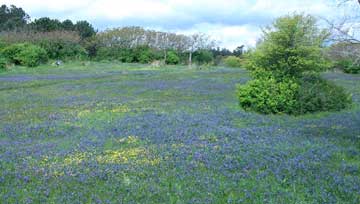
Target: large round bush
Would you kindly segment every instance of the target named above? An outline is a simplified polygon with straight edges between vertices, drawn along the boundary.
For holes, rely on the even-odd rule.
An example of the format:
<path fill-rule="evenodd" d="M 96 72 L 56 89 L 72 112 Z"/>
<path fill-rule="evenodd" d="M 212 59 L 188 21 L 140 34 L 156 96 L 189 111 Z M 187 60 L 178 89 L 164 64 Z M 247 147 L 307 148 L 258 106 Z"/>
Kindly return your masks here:
<path fill-rule="evenodd" d="M 331 64 L 325 57 L 323 53 L 323 47 L 327 35 L 326 31 L 318 29 L 316 25 L 316 19 L 310 16 L 298 15 L 284 17 L 277 19 L 273 25 L 264 31 L 264 36 L 254 51 L 248 55 L 247 66 L 250 70 L 254 79 L 247 84 L 239 87 L 238 94 L 240 105 L 247 110 L 252 110 L 266 114 L 275 113 L 301 114 L 311 112 L 340 110 L 347 107 L 351 102 L 351 98 L 342 88 L 335 85 L 320 78 L 318 73 L 329 68 Z"/>
<path fill-rule="evenodd" d="M 15 57 L 15 59 L 19 61 L 21 65 L 27 66 L 30 67 L 34 67 L 39 65 L 47 61 L 47 55 L 46 50 L 38 46 L 32 45 L 27 45 L 29 46 L 25 46 Z"/>
<path fill-rule="evenodd" d="M 194 61 L 199 64 L 201 65 L 204 64 L 208 64 L 212 62 L 213 60 L 213 53 L 207 50 L 199 50 L 194 53 Z"/>
<path fill-rule="evenodd" d="M 224 62 L 226 66 L 231 67 L 241 67 L 241 59 L 235 56 L 230 56 L 226 58 L 225 58 Z"/>
<path fill-rule="evenodd" d="M 172 51 L 170 51 L 167 53 L 166 64 L 170 64 L 175 65 L 179 63 L 180 61 L 180 59 L 176 52 Z"/>
<path fill-rule="evenodd" d="M 1 54 L 7 58 L 10 62 L 11 63 L 13 63 L 19 65 L 20 63 L 16 58 L 17 54 L 21 52 L 24 48 L 27 45 L 25 44 L 12 44 L 2 49 L 2 53 Z"/>
<path fill-rule="evenodd" d="M 47 61 L 47 54 L 45 50 L 45 49 L 35 45 L 27 43 L 22 43 L 18 44 L 14 44 L 7 47 L 3 49 L 3 53 L 5 57 L 7 57 L 10 61 L 10 62 L 15 64 L 20 65 L 31 67 L 38 66 L 38 65 Z"/>
<path fill-rule="evenodd" d="M 278 78 L 291 77 L 301 78 L 304 72 L 321 72 L 331 67 L 331 63 L 326 58 L 323 51 L 324 43 L 328 36 L 328 31 L 317 28 L 317 22 L 314 17 L 305 15 L 293 15 L 279 18 L 274 22 L 272 26 L 264 30 L 263 38 L 261 39 L 254 52 L 249 55 L 247 66 L 250 70 L 255 70 L 260 69 L 272 73 L 272 75 Z"/>
<path fill-rule="evenodd" d="M 152 62 L 154 60 L 154 56 L 152 51 L 150 47 L 148 46 L 138 46 L 131 51 L 133 51 L 135 56 L 134 58 L 135 62 L 138 62 L 144 64 Z"/>
<path fill-rule="evenodd" d="M 351 105 L 351 95 L 346 92 L 344 88 L 340 87 L 329 81 L 327 81 L 315 75 L 310 75 L 302 78 L 299 83 L 300 84 L 297 98 L 298 104 L 298 109 L 297 113 L 301 114 L 322 111 L 338 111 L 347 107 Z"/>
<path fill-rule="evenodd" d="M 297 83 L 289 79 L 281 82 L 277 82 L 275 78 L 271 77 L 265 78 L 261 78 L 253 80 L 244 85 L 239 85 L 237 90 L 238 94 L 239 102 L 242 107 L 247 110 L 251 110 L 262 113 L 269 114 L 285 113 L 290 114 L 294 113 L 297 107 L 297 95 L 299 87 Z"/>

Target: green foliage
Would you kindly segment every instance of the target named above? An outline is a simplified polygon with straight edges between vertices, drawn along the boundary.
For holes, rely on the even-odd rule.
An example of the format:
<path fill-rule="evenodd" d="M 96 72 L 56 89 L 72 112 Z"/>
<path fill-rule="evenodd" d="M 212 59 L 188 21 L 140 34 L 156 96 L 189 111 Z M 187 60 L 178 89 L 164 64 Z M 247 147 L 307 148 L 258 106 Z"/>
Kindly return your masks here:
<path fill-rule="evenodd" d="M 62 24 L 59 20 L 55 19 L 51 19 L 48 17 L 44 17 L 36 19 L 34 21 L 29 24 L 31 29 L 38 32 L 49 32 L 58 30 L 62 29 Z"/>
<path fill-rule="evenodd" d="M 254 79 L 247 84 L 238 87 L 238 95 L 241 106 L 248 110 L 253 110 L 261 113 L 268 114 L 284 113 L 291 114 L 301 114 L 320 111 L 339 110 L 345 108 L 351 103 L 351 99 L 347 93 L 341 88 L 320 78 L 315 74 L 330 67 L 331 63 L 323 56 L 323 45 L 328 32 L 319 30 L 316 25 L 316 21 L 312 16 L 296 15 L 278 18 L 272 26 L 264 32 L 264 37 L 254 52 L 247 54 L 247 66 L 250 70 Z"/>
<path fill-rule="evenodd" d="M 16 57 L 18 53 L 19 53 L 25 48 L 26 44 L 19 43 L 21 44 L 13 44 L 6 47 L 2 49 L 2 54 L 11 62 L 9 63 L 20 64 Z"/>
<path fill-rule="evenodd" d="M 147 46 L 139 46 L 135 48 L 108 47 L 101 47 L 97 50 L 96 59 L 97 60 L 105 60 L 103 59 L 112 60 L 118 60 L 125 63 L 142 63 L 144 64 L 152 62 L 156 57 L 156 53 L 154 50 Z"/>
<path fill-rule="evenodd" d="M 79 34 L 82 40 L 83 39 L 84 39 L 92 37 L 96 34 L 96 32 L 92 25 L 89 22 L 85 21 L 78 21 L 74 26 L 75 29 Z"/>
<path fill-rule="evenodd" d="M 89 58 L 93 59 L 96 58 L 97 53 L 100 46 L 100 45 L 97 39 L 96 40 L 96 36 L 92 36 L 94 37 L 87 38 L 86 40 L 83 40 L 82 44 L 85 49 L 87 53 Z"/>
<path fill-rule="evenodd" d="M 316 25 L 316 20 L 313 16 L 296 15 L 282 17 L 276 20 L 273 25 L 264 31 L 264 36 L 257 48 L 250 56 L 248 66 L 250 70 L 260 69 L 271 72 L 277 77 L 301 77 L 302 73 L 307 72 L 319 72 L 329 68 L 330 65 L 323 55 L 322 50 L 324 42 L 328 35 L 328 31 L 318 29 Z"/>
<path fill-rule="evenodd" d="M 22 50 L 17 54 L 15 58 L 20 62 L 20 64 L 25 66 L 32 67 L 38 66 L 39 64 L 47 61 L 47 54 L 45 50 L 45 49 L 35 45 L 27 45 L 29 46 L 25 46 L 23 50 Z"/>
<path fill-rule="evenodd" d="M 351 96 L 341 87 L 337 86 L 333 83 L 325 80 L 315 75 L 309 75 L 311 76 L 306 76 L 301 79 L 299 89 L 297 102 L 299 107 L 297 109 L 299 114 L 316 112 L 321 111 L 338 111 L 347 107 L 351 104 Z"/>
<path fill-rule="evenodd" d="M 212 62 L 213 60 L 213 53 L 211 51 L 207 50 L 199 50 L 194 53 L 194 61 L 199 64 L 208 64 Z"/>
<path fill-rule="evenodd" d="M 26 14 L 24 10 L 13 5 L 9 7 L 5 6 L 7 5 L 2 5 L 0 8 L 0 31 L 4 31 L 17 30 L 24 28 L 26 26 L 27 22 L 30 18 L 28 14 Z"/>
<path fill-rule="evenodd" d="M 122 62 L 127 63 L 131 63 L 135 62 L 135 54 L 133 50 L 131 49 L 123 49 L 116 47 L 117 48 L 113 48 L 118 51 L 116 57 L 116 59 L 120 60 Z"/>
<path fill-rule="evenodd" d="M 230 56 L 226 58 L 225 58 L 224 62 L 226 66 L 231 67 L 241 67 L 242 63 L 241 64 L 241 59 L 235 56 Z"/>
<path fill-rule="evenodd" d="M 64 30 L 69 31 L 73 31 L 75 28 L 73 22 L 71 20 L 67 19 L 68 20 L 64 20 L 61 24 L 61 28 Z"/>
<path fill-rule="evenodd" d="M 60 39 L 56 39 L 58 40 L 44 40 L 40 42 L 39 43 L 40 46 L 46 50 L 49 59 L 62 59 L 64 60 L 67 59 L 78 59 L 83 57 L 87 55 L 86 50 L 79 44 L 75 42 L 67 41 Z"/>
<path fill-rule="evenodd" d="M 180 62 L 180 58 L 179 57 L 175 51 L 170 51 L 167 53 L 166 64 L 170 64 L 175 65 L 179 63 Z"/>
<path fill-rule="evenodd" d="M 1 56 L 0 57 L 0 69 L 5 69 L 7 67 L 8 61 L 5 57 Z"/>
<path fill-rule="evenodd" d="M 238 85 L 237 90 L 240 104 L 243 108 L 247 110 L 251 110 L 262 113 L 267 114 L 274 114 L 283 113 L 292 114 L 296 110 L 297 106 L 296 96 L 299 88 L 298 84 L 294 81 L 289 79 L 278 83 L 274 77 L 266 78 L 256 79 L 249 82 L 245 85 Z"/>
<path fill-rule="evenodd" d="M 10 62 L 15 64 L 22 65 L 30 67 L 38 66 L 39 64 L 47 61 L 47 55 L 46 50 L 38 46 L 27 43 L 23 43 L 19 44 L 14 44 L 9 46 L 4 49 L 3 48 L 3 53 L 10 61 Z"/>
<path fill-rule="evenodd" d="M 138 46 L 133 50 L 135 55 L 135 62 L 143 63 L 144 64 L 152 62 L 154 60 L 154 56 L 152 51 L 150 47 L 146 46 Z"/>
<path fill-rule="evenodd" d="M 26 32 L 5 32 L 0 36 L 1 40 L 8 44 L 29 43 L 39 46 L 45 49 L 49 59 L 61 59 L 63 60 L 68 59 L 77 59 L 87 55 L 85 50 L 82 46 L 80 40 L 80 36 L 76 32 L 72 31 L 63 31 L 41 32 L 28 31 Z"/>
<path fill-rule="evenodd" d="M 348 59 L 343 59 L 341 60 L 336 63 L 338 67 L 344 71 L 346 73 L 352 74 L 356 74 L 360 73 L 360 65 L 357 64 L 352 61 L 354 60 Z"/>
<path fill-rule="evenodd" d="M 0 38 L 0 53 L 3 51 L 1 50 L 8 46 L 7 43 L 3 42 Z"/>
<path fill-rule="evenodd" d="M 97 49 L 95 60 L 105 60 L 103 59 L 111 60 L 118 60 L 125 63 L 130 63 L 135 62 L 135 55 L 132 49 L 122 49 L 118 47 L 101 47 Z"/>
<path fill-rule="evenodd" d="M 360 44 L 356 43 L 342 42 L 338 43 L 336 43 L 330 46 L 327 50 L 328 59 L 333 62 L 334 68 L 338 68 L 344 71 L 345 73 L 354 74 L 360 73 L 360 60 L 359 56 L 360 50 Z"/>
<path fill-rule="evenodd" d="M 242 45 L 240 46 L 238 46 L 233 52 L 233 54 L 237 57 L 239 57 L 243 55 L 244 53 L 244 47 L 246 46 Z"/>

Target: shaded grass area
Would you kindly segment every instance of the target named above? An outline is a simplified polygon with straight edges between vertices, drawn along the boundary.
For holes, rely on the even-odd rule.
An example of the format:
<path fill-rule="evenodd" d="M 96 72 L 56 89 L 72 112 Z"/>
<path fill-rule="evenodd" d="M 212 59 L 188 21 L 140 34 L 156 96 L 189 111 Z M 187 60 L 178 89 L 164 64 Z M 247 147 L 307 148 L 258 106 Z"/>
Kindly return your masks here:
<path fill-rule="evenodd" d="M 360 203 L 360 75 L 349 75 L 337 73 L 325 73 L 324 77 L 341 85 L 353 94 L 354 105 L 352 109 L 331 113 L 322 113 L 296 117 L 284 115 L 276 116 L 266 116 L 243 111 L 238 107 L 234 84 L 245 83 L 249 78 L 248 73 L 242 69 L 212 68 L 202 70 L 176 66 L 161 68 L 130 64 L 73 62 L 60 67 L 43 66 L 36 69 L 19 68 L 0 74 L 0 200 L 6 203 Z"/>

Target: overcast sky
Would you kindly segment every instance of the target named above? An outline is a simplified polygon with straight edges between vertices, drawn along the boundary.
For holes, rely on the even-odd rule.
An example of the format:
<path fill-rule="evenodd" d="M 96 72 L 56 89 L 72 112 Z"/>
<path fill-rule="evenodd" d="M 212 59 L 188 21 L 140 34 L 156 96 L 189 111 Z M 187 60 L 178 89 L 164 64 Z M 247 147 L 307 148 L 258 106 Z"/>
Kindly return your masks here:
<path fill-rule="evenodd" d="M 248 46 L 254 45 L 260 33 L 260 27 L 271 23 L 276 17 L 296 11 L 308 13 L 318 16 L 325 17 L 335 17 L 339 12 L 330 2 L 334 0 L 0 0 L 0 4 L 13 4 L 24 9 L 33 19 L 46 16 L 53 18 L 57 18 L 61 20 L 70 19 L 74 21 L 81 20 L 87 20 L 93 24 L 95 28 L 102 30 L 109 28 L 134 25 L 152 29 L 163 30 L 187 34 L 197 32 L 203 32 L 209 34 L 215 39 L 221 42 L 221 46 L 232 49 L 239 45 L 244 44 Z"/>

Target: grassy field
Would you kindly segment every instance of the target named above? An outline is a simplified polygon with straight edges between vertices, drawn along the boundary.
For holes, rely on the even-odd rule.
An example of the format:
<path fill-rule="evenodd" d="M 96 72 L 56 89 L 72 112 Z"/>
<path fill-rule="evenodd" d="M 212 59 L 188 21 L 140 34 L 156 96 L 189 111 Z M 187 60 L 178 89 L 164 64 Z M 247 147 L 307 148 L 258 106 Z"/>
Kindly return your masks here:
<path fill-rule="evenodd" d="M 200 203 L 335 203 L 360 203 L 360 75 L 348 75 L 340 73 L 325 73 L 325 77 L 343 86 L 353 94 L 354 105 L 352 109 L 331 113 L 322 113 L 297 117 L 284 115 L 268 116 L 245 112 L 238 107 L 235 91 L 235 85 L 249 80 L 248 73 L 242 69 L 219 68 L 193 69 L 177 66 L 156 69 L 142 65 L 123 65 L 112 63 L 86 63 L 74 62 L 60 67 L 44 66 L 32 69 L 20 68 L 0 73 L 0 203 Z"/>

